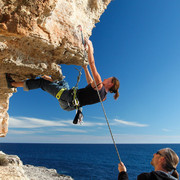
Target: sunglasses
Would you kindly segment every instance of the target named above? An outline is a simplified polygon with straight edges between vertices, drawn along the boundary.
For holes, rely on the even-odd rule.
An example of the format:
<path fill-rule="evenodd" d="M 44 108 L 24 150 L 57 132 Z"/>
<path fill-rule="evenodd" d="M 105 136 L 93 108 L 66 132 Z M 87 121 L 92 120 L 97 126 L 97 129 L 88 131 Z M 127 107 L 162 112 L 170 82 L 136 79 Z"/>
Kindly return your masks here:
<path fill-rule="evenodd" d="M 164 155 L 159 152 L 161 151 L 158 151 L 155 153 L 161 156 L 162 156 Z"/>

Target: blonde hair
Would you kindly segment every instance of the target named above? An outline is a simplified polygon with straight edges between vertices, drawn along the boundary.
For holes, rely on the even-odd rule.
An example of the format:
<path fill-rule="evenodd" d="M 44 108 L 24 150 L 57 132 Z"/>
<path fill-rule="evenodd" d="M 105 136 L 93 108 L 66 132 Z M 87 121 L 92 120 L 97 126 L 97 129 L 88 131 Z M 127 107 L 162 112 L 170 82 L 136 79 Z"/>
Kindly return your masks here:
<path fill-rule="evenodd" d="M 165 148 L 163 152 L 163 156 L 164 156 L 166 161 L 165 162 L 162 166 L 163 168 L 169 172 L 171 172 L 171 175 L 176 178 L 179 179 L 179 175 L 176 169 L 177 166 L 179 162 L 179 158 L 177 154 L 170 148 Z"/>
<path fill-rule="evenodd" d="M 110 89 L 110 91 L 109 89 L 110 93 L 115 93 L 114 98 L 116 101 L 118 99 L 119 95 L 119 90 L 120 84 L 119 80 L 115 77 L 113 77 L 112 80 L 113 85 Z"/>

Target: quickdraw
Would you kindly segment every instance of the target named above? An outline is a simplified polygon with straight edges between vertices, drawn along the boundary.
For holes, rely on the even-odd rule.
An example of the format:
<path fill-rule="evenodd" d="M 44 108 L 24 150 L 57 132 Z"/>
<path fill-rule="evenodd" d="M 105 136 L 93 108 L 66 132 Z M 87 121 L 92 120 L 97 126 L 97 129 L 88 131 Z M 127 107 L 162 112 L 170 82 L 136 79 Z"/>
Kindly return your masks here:
<path fill-rule="evenodd" d="M 83 123 L 82 122 L 83 116 L 82 111 L 82 107 L 80 107 L 79 101 L 77 97 L 77 94 L 78 84 L 80 81 L 80 80 L 82 73 L 82 65 L 80 70 L 76 68 L 75 69 L 79 71 L 79 74 L 77 78 L 77 82 L 75 86 L 76 87 L 71 88 L 73 89 L 73 104 L 76 108 L 76 115 L 73 121 L 73 124 L 77 124 L 79 122 Z M 84 46 L 85 48 L 85 43 L 82 31 L 82 26 L 80 25 L 76 26 L 78 27 L 81 33 L 82 43 Z M 84 47 L 84 61 L 86 58 L 86 52 Z"/>

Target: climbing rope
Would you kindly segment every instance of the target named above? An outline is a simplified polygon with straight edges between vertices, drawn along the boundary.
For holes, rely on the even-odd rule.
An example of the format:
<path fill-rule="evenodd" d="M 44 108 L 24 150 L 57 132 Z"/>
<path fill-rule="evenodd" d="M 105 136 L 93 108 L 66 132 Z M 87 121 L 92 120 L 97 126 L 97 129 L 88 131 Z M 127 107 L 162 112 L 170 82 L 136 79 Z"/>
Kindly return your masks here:
<path fill-rule="evenodd" d="M 106 113 L 106 111 L 105 111 L 103 103 L 101 98 L 100 95 L 97 85 L 97 84 L 94 77 L 93 73 L 92 73 L 93 79 L 95 83 L 95 85 L 99 99 L 101 103 L 102 108 L 104 113 L 105 118 L 110 132 L 111 137 L 117 153 L 120 163 L 121 161 L 121 160 L 118 149 L 115 142 L 112 132 L 110 126 Z M 77 26 L 80 28 L 82 40 L 83 45 L 85 46 L 85 42 L 83 36 L 82 29 L 81 25 Z M 90 66 L 91 72 L 93 71 L 92 70 Z M 84 57 L 86 53 L 84 52 Z M 85 47 L 84 50 L 85 51 Z M 88 61 L 89 63 L 89 60 Z"/>
<path fill-rule="evenodd" d="M 105 118 L 109 129 L 112 140 L 116 150 L 119 160 L 121 163 L 121 159 L 119 153 L 119 152 L 116 145 L 112 132 L 110 126 L 106 113 L 106 111 L 105 111 L 103 103 L 101 98 L 100 95 L 97 85 L 97 84 L 94 77 L 93 73 L 92 73 L 93 79 L 95 83 L 96 88 L 99 99 L 101 103 L 102 108 L 104 113 Z M 92 72 L 92 70 L 90 71 Z M 91 70 L 91 67 L 90 68 Z"/>

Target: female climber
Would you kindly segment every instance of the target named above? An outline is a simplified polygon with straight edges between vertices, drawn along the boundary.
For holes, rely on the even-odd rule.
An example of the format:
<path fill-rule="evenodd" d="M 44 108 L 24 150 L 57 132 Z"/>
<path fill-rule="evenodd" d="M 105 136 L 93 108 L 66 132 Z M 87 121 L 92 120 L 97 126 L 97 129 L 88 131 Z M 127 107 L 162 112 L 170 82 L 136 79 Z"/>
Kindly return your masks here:
<path fill-rule="evenodd" d="M 102 101 L 104 101 L 108 92 L 113 93 L 115 93 L 114 98 L 115 99 L 119 98 L 119 93 L 118 91 L 120 84 L 117 78 L 113 77 L 108 78 L 103 80 L 102 82 L 101 77 L 97 71 L 93 54 L 93 46 L 91 41 L 86 39 L 86 43 L 88 47 L 88 55 L 89 65 L 91 69 L 94 79 L 91 76 L 88 69 L 87 65 L 84 65 L 83 67 L 88 85 L 84 88 L 80 89 L 77 89 L 76 93 L 73 89 L 69 89 L 69 85 L 68 84 L 65 80 L 59 81 L 54 81 L 48 76 L 42 76 L 42 78 L 35 79 L 31 79 L 21 82 L 15 82 L 11 81 L 9 85 L 11 85 L 11 87 L 24 87 L 24 90 L 30 90 L 40 88 L 45 91 L 46 91 L 58 99 L 61 107 L 63 109 L 69 111 L 73 110 L 77 108 L 77 106 L 80 107 L 87 105 L 94 104 L 100 102 L 100 100 L 97 93 L 96 86 L 94 81 L 96 81 L 97 87 Z M 8 77 L 7 80 L 8 82 Z"/>

